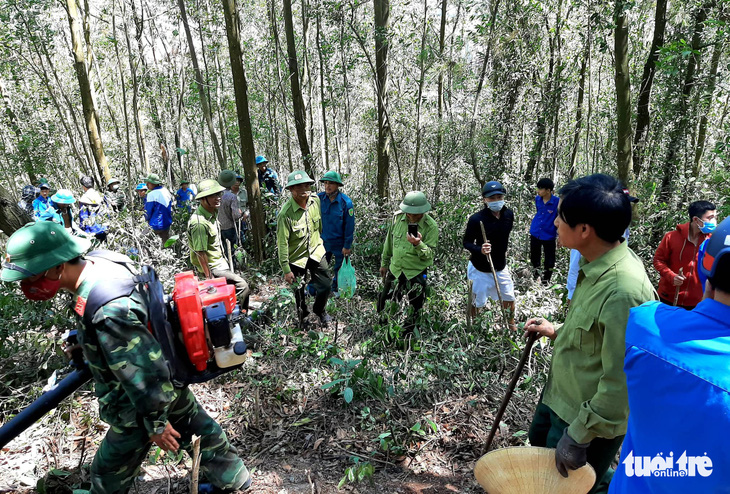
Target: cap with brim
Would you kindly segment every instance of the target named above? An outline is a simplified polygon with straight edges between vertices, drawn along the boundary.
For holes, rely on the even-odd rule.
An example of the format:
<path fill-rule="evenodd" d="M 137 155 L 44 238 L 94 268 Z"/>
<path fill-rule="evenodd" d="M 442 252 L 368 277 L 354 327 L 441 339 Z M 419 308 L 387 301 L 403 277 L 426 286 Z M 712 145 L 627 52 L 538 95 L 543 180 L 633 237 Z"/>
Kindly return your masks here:
<path fill-rule="evenodd" d="M 119 184 L 120 182 L 120 180 L 116 178 L 111 178 L 107 185 L 108 186 L 114 185 L 115 184 Z"/>
<path fill-rule="evenodd" d="M 591 465 L 587 464 L 576 470 L 571 470 L 568 477 L 564 478 L 555 467 L 555 449 L 536 447 L 509 447 L 492 451 L 481 457 L 474 468 L 474 475 L 481 486 L 489 493 L 502 494 L 519 494 L 530 493 L 553 494 L 586 494 L 592 487 L 596 478 L 595 471 Z"/>
<path fill-rule="evenodd" d="M 331 170 L 327 172 L 326 172 L 319 181 L 322 182 L 326 182 L 324 181 L 335 183 L 339 185 L 343 185 L 341 176 L 337 171 Z"/>
<path fill-rule="evenodd" d="M 304 184 L 311 184 L 315 181 L 311 179 L 306 172 L 301 170 L 297 170 L 289 174 L 286 187 L 290 187 L 295 185 Z"/>
<path fill-rule="evenodd" d="M 500 182 L 496 181 L 490 181 L 485 184 L 482 189 L 482 197 L 486 198 L 501 194 L 502 195 L 506 195 L 506 190 Z"/>
<path fill-rule="evenodd" d="M 145 183 L 141 183 L 136 186 L 135 190 L 139 191 L 142 190 L 147 190 L 147 187 Z"/>
<path fill-rule="evenodd" d="M 431 210 L 431 206 L 423 192 L 417 191 L 408 192 L 398 207 L 404 212 L 410 214 L 422 214 Z"/>
<path fill-rule="evenodd" d="M 76 201 L 71 191 L 66 189 L 60 189 L 49 199 L 58 204 L 74 204 Z"/>
<path fill-rule="evenodd" d="M 225 191 L 226 189 L 217 182 L 219 181 L 212 179 L 206 179 L 198 184 L 199 191 L 195 198 L 199 200 L 212 195 Z"/>
<path fill-rule="evenodd" d="M 41 189 L 46 189 L 50 190 L 52 188 L 46 183 L 41 183 L 38 188 Z"/>
<path fill-rule="evenodd" d="M 628 189 L 623 189 L 624 194 L 625 194 L 630 202 L 631 203 L 637 203 L 641 200 L 640 199 L 631 195 L 630 194 Z"/>
<path fill-rule="evenodd" d="M 163 184 L 159 175 L 155 173 L 150 173 L 149 175 L 142 179 L 145 183 L 151 183 L 157 185 Z"/>
<path fill-rule="evenodd" d="M 6 255 L 0 273 L 0 280 L 5 281 L 18 281 L 33 276 L 41 274 L 52 268 L 77 257 L 87 251 L 91 245 L 90 240 L 80 237 L 70 235 L 63 226 L 54 222 L 43 221 L 28 224 L 16 231 L 9 239 L 6 248 Z"/>
<path fill-rule="evenodd" d="M 181 180 L 179 185 L 190 184 L 190 181 L 188 180 Z"/>

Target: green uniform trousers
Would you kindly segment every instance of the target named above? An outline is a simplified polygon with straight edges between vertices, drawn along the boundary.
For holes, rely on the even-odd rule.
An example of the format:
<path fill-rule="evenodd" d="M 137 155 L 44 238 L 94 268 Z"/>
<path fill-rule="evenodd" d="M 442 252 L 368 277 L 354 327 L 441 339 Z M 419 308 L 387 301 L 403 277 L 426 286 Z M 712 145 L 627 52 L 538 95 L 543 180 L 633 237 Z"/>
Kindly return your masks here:
<path fill-rule="evenodd" d="M 171 425 L 182 436 L 177 441 L 183 449 L 192 455 L 192 435 L 200 435 L 201 471 L 213 485 L 221 489 L 238 489 L 249 479 L 249 473 L 234 447 L 230 445 L 226 435 L 217 422 L 212 419 L 197 402 L 191 391 L 187 388 L 175 390 L 176 397 L 170 407 L 168 418 Z M 123 428 L 112 426 L 103 440 L 95 456 L 91 466 L 91 494 L 124 494 L 131 488 L 150 449 L 151 445 L 147 431 L 142 427 Z"/>
<path fill-rule="evenodd" d="M 596 482 L 588 494 L 600 494 L 608 492 L 608 488 L 613 472 L 610 468 L 624 439 L 624 434 L 613 439 L 597 438 L 592 440 L 587 450 L 587 461 L 594 469 L 596 473 Z M 564 430 L 570 425 L 561 419 L 553 410 L 539 401 L 528 435 L 531 445 L 552 448 L 556 448 L 558 442 L 562 436 Z"/>

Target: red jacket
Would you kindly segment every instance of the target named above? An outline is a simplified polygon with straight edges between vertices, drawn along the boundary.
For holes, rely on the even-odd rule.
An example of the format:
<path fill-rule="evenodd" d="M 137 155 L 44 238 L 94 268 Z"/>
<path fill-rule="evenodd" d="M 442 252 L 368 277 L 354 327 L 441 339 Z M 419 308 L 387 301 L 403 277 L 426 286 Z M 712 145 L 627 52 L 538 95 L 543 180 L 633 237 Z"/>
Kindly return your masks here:
<path fill-rule="evenodd" d="M 660 275 L 658 292 L 661 298 L 673 302 L 675 297 L 676 289 L 672 281 L 681 267 L 686 280 L 680 287 L 677 305 L 681 306 L 694 307 L 700 302 L 703 296 L 703 292 L 697 272 L 698 266 L 697 260 L 699 247 L 704 240 L 711 235 L 700 233 L 696 245 L 689 241 L 689 230 L 690 222 L 677 225 L 676 230 L 665 234 L 654 256 L 653 263 Z"/>

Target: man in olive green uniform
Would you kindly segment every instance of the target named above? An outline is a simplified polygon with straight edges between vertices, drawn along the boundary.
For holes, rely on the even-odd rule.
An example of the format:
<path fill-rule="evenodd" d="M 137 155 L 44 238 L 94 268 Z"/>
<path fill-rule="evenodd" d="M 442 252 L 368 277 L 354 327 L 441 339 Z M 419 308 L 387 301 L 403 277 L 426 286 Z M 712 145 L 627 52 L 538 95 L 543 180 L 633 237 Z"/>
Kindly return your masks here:
<path fill-rule="evenodd" d="M 547 383 L 535 413 L 529 433 L 531 445 L 556 448 L 556 467 L 565 478 L 569 471 L 590 462 L 597 474 L 596 484 L 591 492 L 606 492 L 612 473 L 608 470 L 620 447 L 627 429 L 628 403 L 626 376 L 623 369 L 625 350 L 625 333 L 630 309 L 654 298 L 654 292 L 641 261 L 621 238 L 631 219 L 631 204 L 619 181 L 607 175 L 597 174 L 571 181 L 561 189 L 556 224 L 561 245 L 580 251 L 582 258 L 576 287 L 564 325 L 557 331 L 550 322 L 542 318 L 528 320 L 524 328 L 554 340 L 553 356 Z"/>
<path fill-rule="evenodd" d="M 405 291 L 408 295 L 409 302 L 414 310 L 403 329 L 410 332 L 415 326 L 415 322 L 425 300 L 427 281 L 427 269 L 433 264 L 434 252 L 438 242 L 439 231 L 435 221 L 427 212 L 431 210 L 431 206 L 427 200 L 425 194 L 419 191 L 408 192 L 400 205 L 400 211 L 396 212 L 389 226 L 381 258 L 380 274 L 384 280 L 384 286 L 378 300 L 377 311 L 382 312 L 387 301 L 393 298 L 400 299 Z M 393 290 L 393 284 L 397 279 L 397 286 Z"/>
<path fill-rule="evenodd" d="M 201 436 L 202 470 L 218 492 L 247 488 L 250 483 L 249 473 L 219 425 L 208 416 L 187 387 L 174 388 L 159 344 L 148 329 L 149 315 L 147 297 L 136 289 L 130 295 L 110 301 L 97 310 L 88 326 L 81 323 L 78 338 L 95 383 L 95 392 L 99 400 L 100 417 L 111 426 L 100 446 L 91 465 L 91 493 L 126 493 L 131 488 L 152 443 L 167 451 L 176 451 L 181 447 L 190 453 L 192 435 Z M 111 283 L 134 276 L 127 267 L 100 256 L 81 257 L 90 245 L 88 240 L 70 235 L 61 225 L 51 222 L 40 222 L 27 225 L 13 234 L 7 244 L 7 253 L 0 276 L 3 281 L 19 281 L 23 293 L 32 300 L 50 300 L 62 289 L 73 293 L 73 308 L 82 321 L 90 290 L 99 283 Z"/>
<path fill-rule="evenodd" d="M 200 205 L 190 217 L 187 230 L 191 261 L 199 274 L 206 279 L 221 277 L 225 278 L 228 284 L 236 285 L 237 299 L 242 310 L 248 310 L 249 304 L 250 289 L 246 281 L 232 270 L 224 256 L 221 246 L 221 239 L 220 226 L 217 220 L 217 214 L 221 204 L 222 193 L 227 190 L 212 178 L 201 182 L 198 187 L 199 191 L 195 199 L 200 201 Z"/>
<path fill-rule="evenodd" d="M 325 258 L 325 249 L 321 238 L 322 224 L 319 196 L 311 193 L 311 185 L 315 182 L 303 171 L 296 171 L 288 175 L 287 188 L 291 192 L 291 197 L 280 210 L 277 221 L 277 242 L 279 262 L 287 283 L 292 284 L 297 283 L 297 277 L 305 277 L 306 271 L 310 273 L 312 285 L 316 292 L 313 311 L 323 325 L 332 320 L 325 310 L 327 301 L 331 291 L 331 276 L 328 264 Z M 295 296 L 300 325 L 306 326 L 306 319 L 309 314 L 305 298 L 305 284 L 301 279 L 295 291 Z"/>

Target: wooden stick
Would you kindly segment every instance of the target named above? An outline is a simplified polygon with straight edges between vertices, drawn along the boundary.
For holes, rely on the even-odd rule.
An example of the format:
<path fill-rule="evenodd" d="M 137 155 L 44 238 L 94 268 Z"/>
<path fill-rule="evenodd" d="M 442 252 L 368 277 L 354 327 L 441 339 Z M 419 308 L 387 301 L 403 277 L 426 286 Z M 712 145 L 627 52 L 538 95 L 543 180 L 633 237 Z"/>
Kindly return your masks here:
<path fill-rule="evenodd" d="M 482 454 L 486 454 L 488 452 L 500 423 L 502 417 L 511 398 L 517 383 L 528 358 L 532 347 L 537 338 L 538 334 L 537 332 L 530 332 L 526 345 L 524 349 L 517 367 L 514 372 L 513 376 L 508 386 L 507 391 L 502 401 L 499 409 L 496 415 L 485 446 Z"/>
<path fill-rule="evenodd" d="M 507 330 L 510 328 L 509 320 L 505 312 L 504 302 L 502 298 L 500 287 L 495 268 L 491 257 L 491 253 L 488 253 L 487 256 L 491 269 L 492 274 L 494 279 L 496 289 L 498 296 L 500 307 Z M 483 237 L 483 243 L 489 243 L 483 223 L 480 220 L 480 225 Z"/>
<path fill-rule="evenodd" d="M 199 475 L 200 459 L 201 459 L 200 448 L 200 436 L 194 435 L 192 438 L 193 448 L 192 463 L 191 494 L 198 494 Z"/>
<path fill-rule="evenodd" d="M 681 287 L 681 285 L 676 287 L 675 292 L 674 300 L 673 302 L 673 306 L 677 306 Z M 683 267 L 680 267 L 679 271 L 679 275 L 683 276 Z"/>

